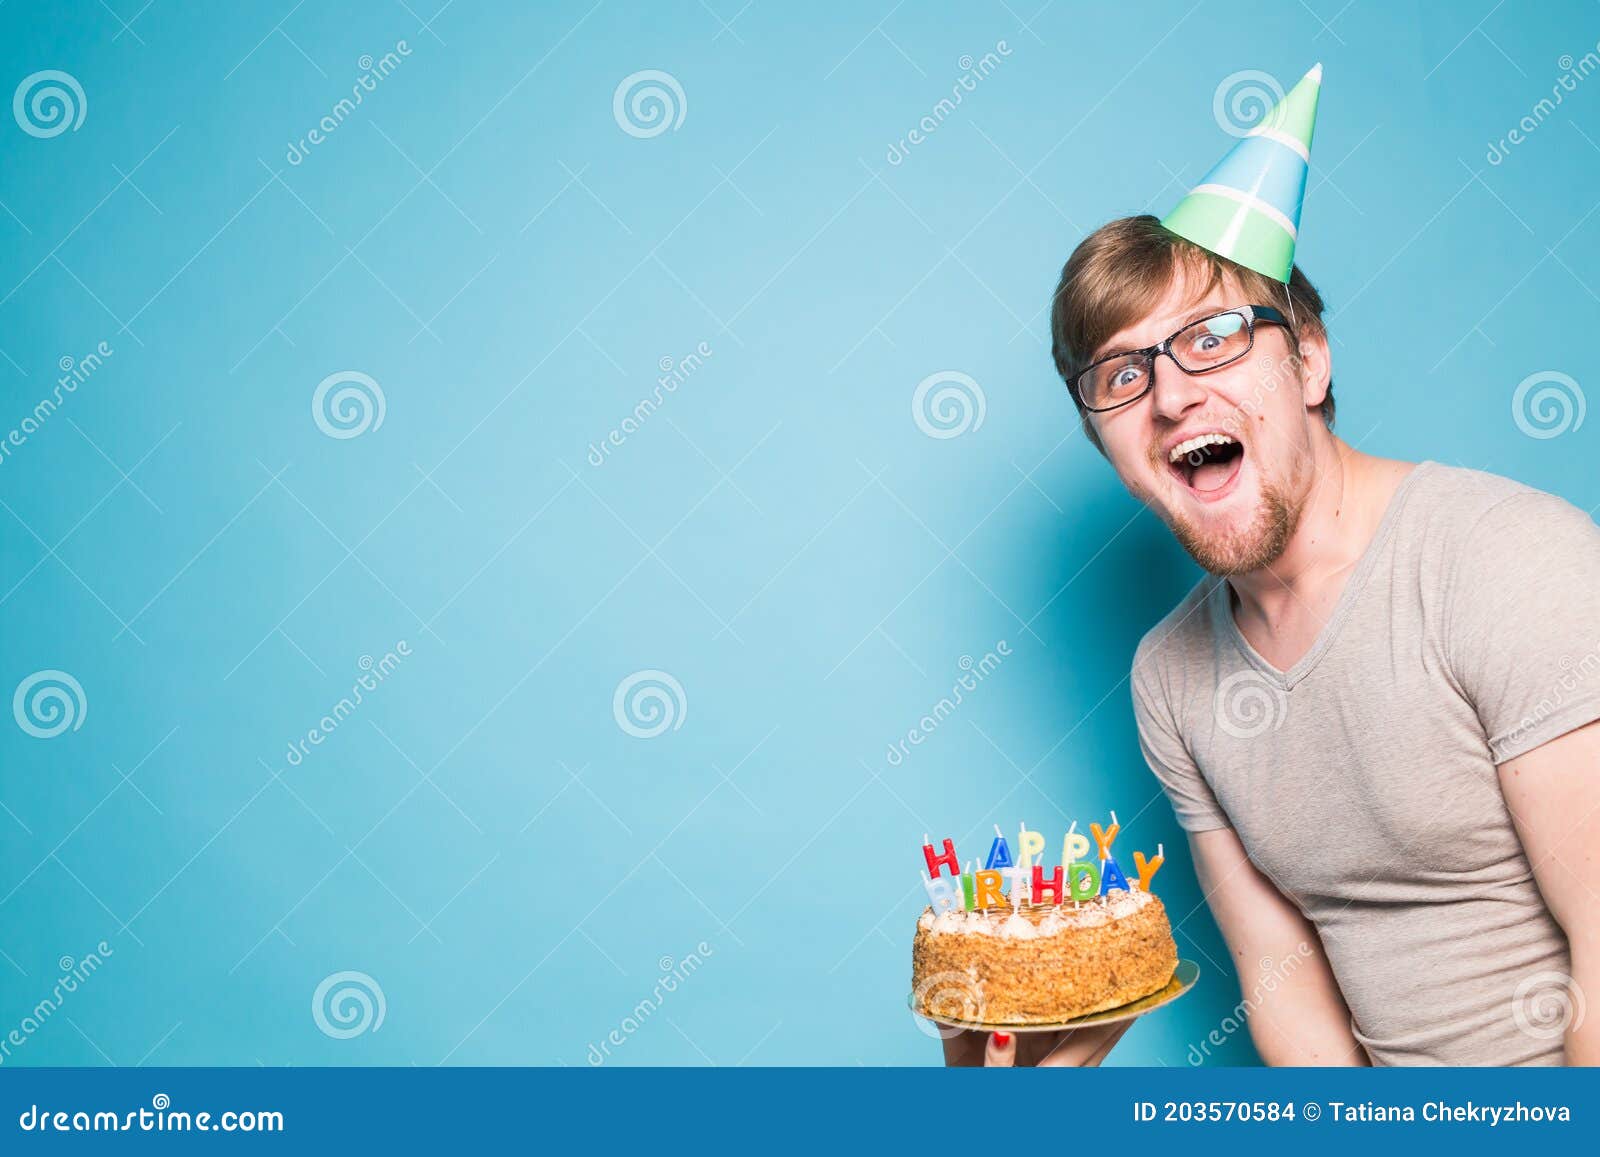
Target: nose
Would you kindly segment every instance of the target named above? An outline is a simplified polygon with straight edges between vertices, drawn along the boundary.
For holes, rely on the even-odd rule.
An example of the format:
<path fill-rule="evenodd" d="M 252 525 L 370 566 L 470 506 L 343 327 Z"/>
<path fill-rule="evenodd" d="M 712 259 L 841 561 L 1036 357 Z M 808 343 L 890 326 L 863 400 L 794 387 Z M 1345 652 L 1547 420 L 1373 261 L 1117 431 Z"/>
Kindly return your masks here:
<path fill-rule="evenodd" d="M 1184 372 L 1167 355 L 1163 364 L 1163 355 L 1156 358 L 1156 365 L 1151 368 L 1154 378 L 1151 392 L 1153 413 L 1157 416 L 1172 423 L 1178 421 L 1191 409 L 1204 403 L 1207 396 L 1206 390 L 1197 378 Z"/>

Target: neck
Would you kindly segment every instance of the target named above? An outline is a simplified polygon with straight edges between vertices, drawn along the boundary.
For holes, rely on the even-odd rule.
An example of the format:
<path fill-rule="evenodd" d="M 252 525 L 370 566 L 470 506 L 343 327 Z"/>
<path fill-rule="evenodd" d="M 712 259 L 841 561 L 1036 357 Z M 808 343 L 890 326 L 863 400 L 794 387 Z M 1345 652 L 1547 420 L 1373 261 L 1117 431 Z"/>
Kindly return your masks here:
<path fill-rule="evenodd" d="M 1260 570 L 1229 578 L 1239 603 L 1238 616 L 1256 621 L 1270 629 L 1301 610 L 1327 607 L 1374 536 L 1394 486 L 1383 484 L 1383 460 L 1356 451 L 1331 433 L 1320 433 L 1312 440 L 1311 483 L 1294 533 L 1279 559 Z"/>

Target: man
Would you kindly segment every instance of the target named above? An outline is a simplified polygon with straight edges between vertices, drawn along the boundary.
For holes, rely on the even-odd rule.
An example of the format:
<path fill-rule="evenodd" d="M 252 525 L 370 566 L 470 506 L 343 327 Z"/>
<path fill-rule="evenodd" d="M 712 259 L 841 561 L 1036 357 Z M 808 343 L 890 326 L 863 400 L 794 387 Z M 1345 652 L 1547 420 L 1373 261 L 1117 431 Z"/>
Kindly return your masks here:
<path fill-rule="evenodd" d="M 1584 995 L 1600 999 L 1600 535 L 1589 516 L 1559 499 L 1487 473 L 1370 457 L 1334 435 L 1331 361 L 1319 294 L 1292 261 L 1292 240 L 1282 267 L 1196 229 L 1174 215 L 1116 220 L 1085 239 L 1065 266 L 1052 314 L 1053 351 L 1089 436 L 1129 491 L 1159 516 L 1208 575 L 1139 645 L 1130 679 L 1142 750 L 1187 832 L 1198 877 L 1243 981 L 1253 1042 L 1268 1064 L 1600 1064 L 1600 1017 L 1584 1018 Z M 972 1035 L 946 1042 L 951 1062 L 1098 1064 L 1125 1025 L 1041 1039 Z M 1252 983 L 1257 972 L 1297 956 L 1271 987 Z M 1399 322 L 1384 340 L 1406 340 Z"/>

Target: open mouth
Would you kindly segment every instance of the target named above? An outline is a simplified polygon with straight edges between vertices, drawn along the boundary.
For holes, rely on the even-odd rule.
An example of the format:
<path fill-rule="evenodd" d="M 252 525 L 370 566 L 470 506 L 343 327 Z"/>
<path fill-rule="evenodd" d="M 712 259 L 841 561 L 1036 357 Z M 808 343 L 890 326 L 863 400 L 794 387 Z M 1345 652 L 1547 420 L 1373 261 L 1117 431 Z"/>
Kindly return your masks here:
<path fill-rule="evenodd" d="M 1236 478 L 1243 462 L 1244 448 L 1237 440 L 1226 434 L 1215 432 L 1198 435 L 1178 444 L 1169 452 L 1168 467 L 1175 477 L 1199 497 L 1216 496 Z"/>

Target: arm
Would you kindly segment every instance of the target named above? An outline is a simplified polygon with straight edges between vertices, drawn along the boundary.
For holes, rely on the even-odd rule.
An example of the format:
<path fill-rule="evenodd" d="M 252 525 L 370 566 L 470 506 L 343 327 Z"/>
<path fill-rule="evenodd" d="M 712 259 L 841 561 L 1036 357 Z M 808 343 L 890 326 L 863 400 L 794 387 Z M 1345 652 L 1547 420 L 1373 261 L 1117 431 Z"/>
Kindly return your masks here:
<path fill-rule="evenodd" d="M 1502 790 L 1543 898 L 1570 941 L 1572 993 L 1563 993 L 1567 1060 L 1574 1065 L 1600 1065 L 1600 1017 L 1581 1017 L 1585 995 L 1600 1000 L 1600 724 L 1599 720 L 1569 732 L 1499 766 Z"/>
<path fill-rule="evenodd" d="M 1232 828 L 1190 832 L 1190 846 L 1199 881 L 1240 974 L 1248 1025 L 1257 1050 L 1269 1065 L 1366 1065 L 1370 1061 L 1350 1029 L 1350 1016 L 1313 926 L 1250 860 Z M 1261 969 L 1261 961 L 1267 961 L 1272 984 L 1251 980 Z"/>

